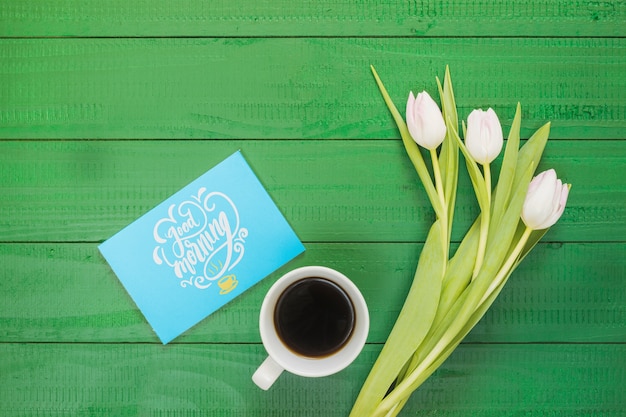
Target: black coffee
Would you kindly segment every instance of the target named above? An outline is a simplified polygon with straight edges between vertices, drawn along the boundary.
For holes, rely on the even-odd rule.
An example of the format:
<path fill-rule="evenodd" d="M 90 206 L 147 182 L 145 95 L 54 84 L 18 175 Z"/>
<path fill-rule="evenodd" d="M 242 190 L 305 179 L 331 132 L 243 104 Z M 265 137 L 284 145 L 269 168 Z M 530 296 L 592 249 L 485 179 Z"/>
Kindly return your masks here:
<path fill-rule="evenodd" d="M 292 284 L 280 296 L 274 312 L 274 321 L 278 335 L 286 346 L 296 353 L 310 357 L 320 357 L 329 355 L 340 349 L 350 338 L 354 326 L 355 316 L 353 305 L 348 295 L 336 284 L 326 279 L 314 277 L 303 279 Z"/>

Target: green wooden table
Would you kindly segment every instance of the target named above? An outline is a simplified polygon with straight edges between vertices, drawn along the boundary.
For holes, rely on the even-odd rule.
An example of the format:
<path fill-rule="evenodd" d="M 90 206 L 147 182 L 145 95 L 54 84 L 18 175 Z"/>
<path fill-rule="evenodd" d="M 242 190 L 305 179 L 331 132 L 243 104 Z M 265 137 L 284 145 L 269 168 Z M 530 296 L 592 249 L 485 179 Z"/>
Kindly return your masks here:
<path fill-rule="evenodd" d="M 413 395 L 402 416 L 626 416 L 626 5 L 623 1 L 531 0 L 525 2 L 499 1 L 251 1 L 1 0 L 0 15 L 0 416 L 346 416 L 403 303 L 433 213 L 368 68 L 375 65 L 396 103 L 403 106 L 409 90 L 436 92 L 434 80 L 450 65 L 461 118 L 477 107 L 497 109 L 506 133 L 519 100 L 523 108 L 522 138 L 551 120 L 551 138 L 539 168 L 553 167 L 574 187 L 564 216 L 517 270 L 490 311 L 443 366 Z M 168 345 L 162 346 L 97 249 L 97 245 L 239 148 L 306 246 L 307 252 Z M 337 268 L 357 282 L 369 304 L 372 322 L 367 346 L 353 365 L 334 376 L 312 380 L 284 374 L 268 393 L 257 389 L 249 378 L 265 356 L 256 325 L 261 301 L 270 285 L 285 271 L 312 263 Z M 454 241 L 458 241 L 478 212 L 467 176 L 461 176 Z"/>

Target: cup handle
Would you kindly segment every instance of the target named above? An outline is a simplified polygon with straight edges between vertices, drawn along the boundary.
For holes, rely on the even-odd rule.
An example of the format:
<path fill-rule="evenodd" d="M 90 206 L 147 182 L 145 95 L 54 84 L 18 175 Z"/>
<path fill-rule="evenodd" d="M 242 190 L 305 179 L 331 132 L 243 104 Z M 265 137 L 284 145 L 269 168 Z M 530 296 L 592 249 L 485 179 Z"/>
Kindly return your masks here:
<path fill-rule="evenodd" d="M 269 356 L 268 356 L 255 372 L 252 377 L 252 379 L 256 385 L 260 388 L 264 390 L 268 390 L 282 373 L 284 369 Z"/>

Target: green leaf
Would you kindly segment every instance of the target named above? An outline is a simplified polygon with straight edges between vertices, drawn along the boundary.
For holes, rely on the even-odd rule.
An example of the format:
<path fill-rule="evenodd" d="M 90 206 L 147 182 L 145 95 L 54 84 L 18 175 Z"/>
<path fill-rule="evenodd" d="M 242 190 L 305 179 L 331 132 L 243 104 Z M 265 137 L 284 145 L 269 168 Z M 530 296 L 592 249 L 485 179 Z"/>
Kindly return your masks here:
<path fill-rule="evenodd" d="M 447 204 L 448 220 L 448 239 L 449 241 L 453 222 L 457 188 L 458 182 L 458 162 L 459 158 L 458 151 L 458 145 L 448 127 L 445 139 L 442 146 L 440 156 L 440 164 L 444 189 L 445 200 Z M 442 105 L 443 119 L 448 118 L 458 135 L 458 118 L 456 105 L 448 66 L 446 69 L 443 88 L 439 79 L 437 77 L 437 83 Z"/>
<path fill-rule="evenodd" d="M 374 76 L 380 91 L 388 108 L 391 113 L 398 128 L 405 148 L 408 155 L 415 168 L 418 175 L 424 187 L 432 206 L 436 213 L 441 213 L 445 208 L 441 206 L 437 192 L 427 167 L 422 156 L 418 146 L 411 137 L 405 122 L 389 95 L 373 66 L 371 66 L 371 70 Z"/>
<path fill-rule="evenodd" d="M 434 319 L 438 304 L 446 261 L 442 248 L 442 225 L 438 219 L 431 228 L 421 253 L 413 282 L 397 320 L 379 356 L 373 366 L 356 400 L 350 415 L 354 417 L 369 416 L 382 399 L 404 366 L 421 343 L 428 332 Z"/>
<path fill-rule="evenodd" d="M 444 277 L 440 299 L 436 314 L 428 334 L 425 339 L 425 341 L 433 339 L 435 334 L 440 328 L 441 323 L 448 315 L 451 308 L 464 291 L 471 280 L 472 273 L 479 241 L 480 223 L 479 217 L 464 237 L 455 254 L 448 264 Z M 408 364 L 399 375 L 398 381 L 402 381 L 407 374 L 413 371 L 425 356 L 426 347 L 420 346 L 416 351 Z"/>
<path fill-rule="evenodd" d="M 488 299 L 472 314 L 460 331 L 456 334 L 445 348 L 440 351 L 437 357 L 430 366 L 423 371 L 415 381 L 411 388 L 414 391 L 434 373 L 438 368 L 454 351 L 462 341 L 482 318 L 500 292 L 503 287 L 504 283 L 499 287 L 498 287 Z M 408 399 L 406 396 L 402 401 L 402 403 Z"/>
<path fill-rule="evenodd" d="M 537 166 L 535 162 L 540 160 L 546 145 L 549 136 L 550 128 L 550 121 L 537 130 L 520 149 L 518 155 L 517 167 L 513 183 L 513 188 L 517 189 L 522 176 L 526 169 L 532 164 Z"/>
<path fill-rule="evenodd" d="M 397 386 L 387 399 L 401 402 L 423 383 L 427 378 L 449 355 L 482 316 L 488 307 L 483 310 L 481 301 L 491 282 L 502 266 L 512 245 L 518 243 L 515 239 L 517 230 L 520 220 L 521 211 L 528 187 L 536 166 L 532 157 L 536 156 L 540 157 L 546 143 L 549 129 L 549 124 L 538 130 L 525 145 L 524 152 L 519 151 L 516 174 L 513 181 L 512 197 L 502 217 L 499 228 L 499 232 L 488 245 L 484 263 L 476 279 L 472 281 L 449 309 L 442 320 L 431 330 L 422 344 L 414 355 L 412 362 L 402 384 Z M 430 354 L 436 355 L 434 362 L 418 375 L 414 372 Z M 433 350 L 439 346 L 441 350 L 437 353 Z M 458 145 L 463 152 L 463 143 Z"/>
<path fill-rule="evenodd" d="M 521 210 L 528 185 L 534 171 L 534 164 L 530 163 L 527 169 L 520 177 L 518 189 L 514 190 L 513 197 L 502 219 L 500 233 L 494 240 L 499 240 L 499 245 L 491 248 L 488 252 L 480 272 L 449 310 L 446 316 L 437 327 L 434 332 L 430 332 L 416 354 L 418 356 L 417 365 L 387 397 L 385 402 L 401 402 L 423 383 L 430 374 L 452 351 L 467 333 L 468 329 L 468 323 L 472 323 L 480 309 L 482 299 L 492 280 L 500 270 L 506 256 L 509 251 L 519 223 Z M 416 373 L 420 367 L 425 367 L 421 373 Z M 424 362 L 430 356 L 431 364 Z"/>
<path fill-rule="evenodd" d="M 485 260 L 485 269 L 488 265 L 488 274 L 480 273 L 476 280 L 480 279 L 482 274 L 485 280 L 494 276 L 500 268 L 500 266 L 507 255 L 507 251 L 513 241 L 521 216 L 521 212 L 531 178 L 536 164 L 532 163 L 527 166 L 525 171 L 521 173 L 519 180 L 512 191 L 512 197 L 499 225 L 498 232 L 491 241 L 488 242 Z"/>
<path fill-rule="evenodd" d="M 510 204 L 503 217 L 500 228 L 500 232 L 494 239 L 488 247 L 483 265 L 477 277 L 468 284 L 466 288 L 450 308 L 435 330 L 427 339 L 432 339 L 430 348 L 434 347 L 436 340 L 440 339 L 448 330 L 459 326 L 458 321 L 468 317 L 479 303 L 494 277 L 500 269 L 507 255 L 515 236 L 520 219 L 520 215 L 526 192 L 533 170 L 532 163 L 523 175 L 523 180 L 520 181 L 519 188 L 515 190 Z"/>
<path fill-rule="evenodd" d="M 448 265 L 444 278 L 438 316 L 446 312 L 453 303 L 457 300 L 459 296 L 465 289 L 471 280 L 472 271 L 475 263 L 479 240 L 480 230 L 480 214 L 464 237 Z"/>
<path fill-rule="evenodd" d="M 477 164 L 470 154 L 456 131 L 453 131 L 453 137 L 465 158 L 468 171 L 479 205 L 482 212 L 487 207 L 488 201 L 488 197 L 486 192 L 484 179 L 480 170 Z M 446 124 L 449 131 L 451 128 L 451 121 L 446 118 Z"/>
<path fill-rule="evenodd" d="M 461 339 L 467 335 L 483 316 L 495 300 L 504 287 L 510 276 L 521 262 L 547 232 L 550 229 L 545 229 L 532 232 L 523 249 L 515 262 L 507 273 L 501 284 L 496 287 L 493 292 L 476 310 L 468 322 L 466 326 L 459 335 Z M 512 252 L 514 245 L 515 247 L 527 227 L 521 222 L 520 222 L 514 239 L 511 245 L 509 252 Z"/>
<path fill-rule="evenodd" d="M 369 404 L 370 408 L 353 409 L 351 416 L 370 415 L 375 410 L 375 416 L 397 415 L 410 394 L 426 380 L 454 350 L 482 317 L 496 298 L 515 269 L 547 231 L 535 231 L 529 235 L 520 219 L 521 212 L 529 184 L 547 142 L 550 129 L 549 123 L 539 128 L 520 150 L 521 108 L 519 102 L 509 135 L 494 197 L 490 228 L 494 232 L 489 235 L 485 259 L 477 276 L 472 281 L 471 274 L 476 256 L 480 232 L 480 216 L 467 233 L 447 267 L 442 266 L 441 274 L 445 270 L 435 311 L 427 326 L 419 324 L 421 343 L 417 344 L 408 364 L 406 352 L 394 359 L 394 371 L 400 372 L 395 388 L 383 398 L 378 395 Z M 458 148 L 463 154 L 481 211 L 488 207 L 488 193 L 480 169 L 467 150 L 458 133 L 458 117 L 448 67 L 443 86 L 437 81 L 448 134 L 438 157 L 447 207 L 438 207 L 438 196 L 429 174 L 427 186 L 420 170 L 416 167 L 435 210 L 446 210 L 449 214 L 447 228 L 450 232 L 458 181 Z M 412 161 L 411 152 L 406 144 L 405 135 L 414 143 L 408 134 L 404 121 L 391 101 L 373 68 L 373 73 L 398 126 Z M 427 242 L 445 238 L 435 231 L 432 227 Z M 418 275 L 423 261 L 421 256 L 410 293 L 418 283 Z M 379 391 L 388 389 L 393 379 L 386 378 Z M 441 246 L 437 251 L 437 243 L 428 252 L 441 254 Z M 400 317 L 392 333 L 409 327 L 399 326 Z M 401 314 L 410 309 L 408 296 Z M 359 397 L 367 396 L 363 388 Z M 421 165 L 425 166 L 420 153 Z M 483 299 L 489 289 L 490 295 Z M 386 352 L 389 357 L 395 352 Z M 493 288 L 495 278 L 498 285 Z M 433 233 L 440 236 L 435 240 Z M 434 269 L 432 263 L 427 269 Z M 373 376 L 374 367 L 368 379 Z M 380 407 L 375 407 L 381 401 Z"/>
<path fill-rule="evenodd" d="M 506 283 L 511 274 L 546 233 L 548 229 L 532 231 L 529 237 L 521 251 L 507 272 L 503 280 L 477 309 L 477 312 L 482 311 L 483 315 L 496 298 Z M 527 229 L 528 228 L 521 221 L 516 236 L 509 251 L 514 252 L 514 246 L 516 246 Z M 514 253 L 510 253 L 510 257 L 514 255 Z"/>
<path fill-rule="evenodd" d="M 447 65 L 446 67 L 443 88 L 440 88 L 440 92 L 443 92 L 442 99 L 442 105 L 445 109 L 444 117 L 448 117 L 451 121 L 456 130 L 458 131 L 458 117 L 452 84 L 449 68 Z M 437 80 L 438 84 L 441 85 L 438 79 Z"/>
<path fill-rule="evenodd" d="M 519 149 L 521 120 L 521 106 L 518 102 L 513 122 L 507 141 L 502 166 L 500 172 L 496 190 L 494 196 L 493 209 L 491 219 L 490 230 L 497 232 L 497 228 L 505 209 L 509 201 L 510 194 L 515 174 Z"/>
<path fill-rule="evenodd" d="M 548 232 L 549 228 L 546 229 L 533 231 L 529 239 L 521 253 L 517 263 L 518 265 L 542 238 Z"/>

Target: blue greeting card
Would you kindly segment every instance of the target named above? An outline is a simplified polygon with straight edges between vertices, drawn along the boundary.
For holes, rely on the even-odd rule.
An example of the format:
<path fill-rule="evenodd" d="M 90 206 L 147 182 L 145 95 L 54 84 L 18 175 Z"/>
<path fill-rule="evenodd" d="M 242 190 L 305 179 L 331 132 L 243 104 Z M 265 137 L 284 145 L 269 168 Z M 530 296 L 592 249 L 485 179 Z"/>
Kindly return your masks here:
<path fill-rule="evenodd" d="M 303 246 L 244 159 L 241 153 L 237 152 L 100 245 L 99 249 L 163 343 L 167 343 L 249 288 L 303 251 Z"/>

